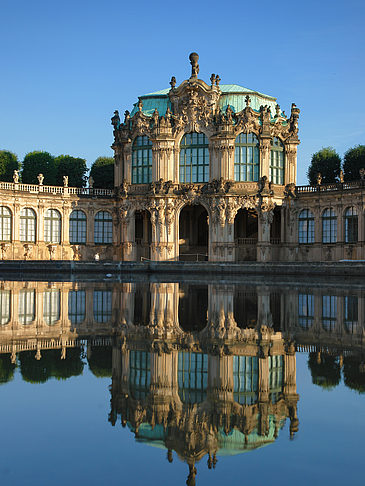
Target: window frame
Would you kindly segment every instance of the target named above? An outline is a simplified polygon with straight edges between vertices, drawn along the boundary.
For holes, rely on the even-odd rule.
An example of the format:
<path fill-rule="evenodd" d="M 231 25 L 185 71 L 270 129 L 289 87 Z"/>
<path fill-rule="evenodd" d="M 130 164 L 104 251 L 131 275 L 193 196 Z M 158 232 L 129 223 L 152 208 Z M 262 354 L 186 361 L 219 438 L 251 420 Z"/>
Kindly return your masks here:
<path fill-rule="evenodd" d="M 111 213 L 108 211 L 100 210 L 95 214 L 94 219 L 94 244 L 98 245 L 102 244 L 109 245 L 113 243 L 113 219 Z M 102 215 L 100 217 L 97 215 Z M 108 217 L 105 216 L 108 215 Z"/>
<path fill-rule="evenodd" d="M 325 209 L 322 213 L 321 219 L 322 221 L 322 243 L 328 244 L 337 242 L 337 215 L 334 209 L 330 207 Z M 328 211 L 329 215 L 326 214 Z"/>
<path fill-rule="evenodd" d="M 12 220 L 13 222 L 12 212 L 10 208 L 6 206 L 0 206 L 0 242 L 12 242 Z"/>
<path fill-rule="evenodd" d="M 234 166 L 234 180 L 238 182 L 258 182 L 260 175 L 260 161 L 259 138 L 255 133 L 251 132 L 247 133 L 242 131 L 235 139 Z M 251 161 L 250 163 L 250 152 L 252 152 Z M 251 136 L 252 141 L 249 140 Z M 251 148 L 251 151 L 247 150 Z"/>
<path fill-rule="evenodd" d="M 202 132 L 188 132 L 190 133 L 185 133 L 180 142 L 179 161 L 179 183 L 205 183 L 210 181 L 210 164 L 209 141 L 208 137 Z"/>
<path fill-rule="evenodd" d="M 62 226 L 62 217 L 60 212 L 56 209 L 52 208 L 48 208 L 45 213 L 44 218 L 44 242 L 52 244 L 61 244 Z M 50 216 L 47 214 L 50 213 Z"/>
<path fill-rule="evenodd" d="M 79 209 L 75 209 L 70 213 L 69 220 L 69 240 L 70 244 L 75 244 L 79 245 L 82 244 L 86 244 L 87 240 L 87 217 L 84 211 Z M 72 238 L 74 232 L 76 234 L 76 238 Z M 79 217 L 80 213 L 84 216 Z M 73 216 L 76 212 L 77 216 Z"/>
<path fill-rule="evenodd" d="M 152 182 L 152 166 L 153 160 L 152 147 L 152 143 L 150 139 L 145 135 L 141 136 L 137 136 L 134 140 L 132 146 L 132 154 L 131 177 L 131 184 L 147 184 Z"/>
<path fill-rule="evenodd" d="M 298 244 L 313 244 L 315 241 L 315 223 L 314 225 L 315 220 L 314 215 L 311 210 L 306 208 L 307 209 L 302 209 L 298 216 Z M 304 213 L 306 216 L 301 217 Z"/>
<path fill-rule="evenodd" d="M 22 243 L 35 243 L 37 235 L 37 217 L 36 213 L 33 208 L 25 207 L 21 209 L 20 214 L 19 234 L 19 238 Z"/>
<path fill-rule="evenodd" d="M 270 173 L 270 180 L 273 184 L 284 185 L 285 179 L 285 147 L 282 141 L 277 137 L 271 138 L 270 163 L 269 167 Z"/>
<path fill-rule="evenodd" d="M 349 244 L 353 244 L 358 242 L 358 212 L 356 206 L 351 206 L 345 209 L 344 216 L 344 242 Z"/>

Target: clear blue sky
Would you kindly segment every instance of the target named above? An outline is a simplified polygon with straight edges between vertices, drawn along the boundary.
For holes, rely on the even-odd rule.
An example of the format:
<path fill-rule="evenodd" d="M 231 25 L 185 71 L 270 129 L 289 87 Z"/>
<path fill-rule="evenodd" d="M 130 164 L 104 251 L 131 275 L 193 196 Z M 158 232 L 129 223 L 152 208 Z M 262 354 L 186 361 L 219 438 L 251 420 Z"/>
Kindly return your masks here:
<path fill-rule="evenodd" d="M 341 155 L 351 146 L 365 143 L 365 37 L 364 33 L 365 5 L 364 1 L 270 1 L 250 2 L 232 0 L 228 2 L 200 1 L 173 2 L 65 0 L 61 2 L 48 1 L 0 0 L 1 21 L 0 38 L 1 69 L 0 74 L 0 148 L 13 151 L 22 159 L 28 151 L 45 149 L 55 155 L 69 154 L 86 158 L 89 166 L 99 155 L 111 155 L 112 131 L 110 120 L 114 110 L 129 111 L 139 95 L 167 87 L 173 74 L 179 83 L 190 76 L 189 53 L 196 50 L 200 56 L 200 77 L 207 81 L 212 72 L 219 73 L 223 83 L 234 83 L 275 96 L 288 115 L 292 101 L 301 109 L 300 130 L 301 143 L 298 156 L 298 184 L 306 183 L 306 170 L 312 153 L 324 146 L 334 146 Z"/>

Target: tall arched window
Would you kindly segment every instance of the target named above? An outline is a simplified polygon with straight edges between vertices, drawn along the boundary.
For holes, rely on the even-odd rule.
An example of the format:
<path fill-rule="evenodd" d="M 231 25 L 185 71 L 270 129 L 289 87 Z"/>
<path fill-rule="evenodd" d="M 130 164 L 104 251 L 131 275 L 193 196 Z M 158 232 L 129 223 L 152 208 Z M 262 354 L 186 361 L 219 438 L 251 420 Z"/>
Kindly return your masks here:
<path fill-rule="evenodd" d="M 11 229 L 12 223 L 12 217 L 10 209 L 6 207 L 2 206 L 0 206 L 0 241 L 6 242 L 10 242 L 11 241 L 12 233 Z"/>
<path fill-rule="evenodd" d="M 209 182 L 209 145 L 207 137 L 202 133 L 187 133 L 182 139 L 180 145 L 180 171 L 179 182 L 188 183 Z"/>
<path fill-rule="evenodd" d="M 314 243 L 314 217 L 312 211 L 305 209 L 300 212 L 299 216 L 298 235 L 299 243 L 303 243 L 306 244 L 310 243 Z"/>
<path fill-rule="evenodd" d="M 86 313 L 86 292 L 83 290 L 78 290 L 76 291 L 70 291 L 68 295 L 68 312 L 69 318 L 72 324 L 78 324 L 84 321 Z"/>
<path fill-rule="evenodd" d="M 84 212 L 80 210 L 75 210 L 70 214 L 69 225 L 69 239 L 71 244 L 86 244 L 86 226 L 87 228 L 86 220 L 86 216 Z"/>
<path fill-rule="evenodd" d="M 305 329 L 309 329 L 312 325 L 314 320 L 314 294 L 298 294 L 298 322 L 301 327 Z"/>
<path fill-rule="evenodd" d="M 94 290 L 93 297 L 93 308 L 94 318 L 97 322 L 102 323 L 108 322 L 111 318 L 112 312 L 112 292 L 108 290 Z"/>
<path fill-rule="evenodd" d="M 254 133 L 242 133 L 235 140 L 234 176 L 236 181 L 258 181 L 259 177 L 259 144 L 258 139 Z"/>
<path fill-rule="evenodd" d="M 60 318 L 60 290 L 50 290 L 43 292 L 43 316 L 45 323 L 51 326 L 55 324 Z"/>
<path fill-rule="evenodd" d="M 94 240 L 95 244 L 107 244 L 112 243 L 112 217 L 110 213 L 106 211 L 100 211 L 95 215 L 94 228 Z"/>
<path fill-rule="evenodd" d="M 26 325 L 31 324 L 35 319 L 35 293 L 34 289 L 22 289 L 19 293 L 18 319 L 21 324 Z"/>
<path fill-rule="evenodd" d="M 132 184 L 143 184 L 152 182 L 152 144 L 147 136 L 139 136 L 135 138 L 132 147 Z"/>
<path fill-rule="evenodd" d="M 356 243 L 358 240 L 358 215 L 356 207 L 350 207 L 346 209 L 344 217 L 344 233 L 346 243 Z"/>
<path fill-rule="evenodd" d="M 337 315 L 337 296 L 333 295 L 322 295 L 322 325 L 324 329 L 331 332 L 335 329 L 336 325 Z"/>
<path fill-rule="evenodd" d="M 279 184 L 284 185 L 284 146 L 282 142 L 275 136 L 271 141 L 270 167 L 270 177 L 271 181 L 275 184 Z"/>
<path fill-rule="evenodd" d="M 48 243 L 61 243 L 61 215 L 58 210 L 52 209 L 48 209 L 45 214 L 44 221 L 44 241 Z"/>
<path fill-rule="evenodd" d="M 29 208 L 23 208 L 20 213 L 20 242 L 36 242 L 36 215 L 33 209 Z"/>
<path fill-rule="evenodd" d="M 251 405 L 257 402 L 258 382 L 259 375 L 258 370 L 258 358 L 255 356 L 233 356 L 233 384 L 234 400 L 243 405 Z"/>
<path fill-rule="evenodd" d="M 185 403 L 189 403 L 191 404 L 205 401 L 208 384 L 208 354 L 190 352 L 180 351 L 178 357 L 178 382 L 180 399 Z"/>
<path fill-rule="evenodd" d="M 10 305 L 11 299 L 11 295 L 10 290 L 0 290 L 0 325 L 5 325 L 9 323 L 11 315 L 11 309 Z"/>
<path fill-rule="evenodd" d="M 335 211 L 331 208 L 329 208 L 324 210 L 322 214 L 322 243 L 335 243 L 337 240 L 337 217 Z"/>

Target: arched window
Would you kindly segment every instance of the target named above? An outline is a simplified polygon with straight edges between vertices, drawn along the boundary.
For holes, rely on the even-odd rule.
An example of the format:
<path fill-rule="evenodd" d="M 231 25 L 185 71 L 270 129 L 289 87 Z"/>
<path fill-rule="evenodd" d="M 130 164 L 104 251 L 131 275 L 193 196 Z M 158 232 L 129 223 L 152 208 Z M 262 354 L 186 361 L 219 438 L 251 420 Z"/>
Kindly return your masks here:
<path fill-rule="evenodd" d="M 357 209 L 354 207 L 349 207 L 345 212 L 344 221 L 345 243 L 356 243 L 358 240 L 358 218 Z"/>
<path fill-rule="evenodd" d="M 133 398 L 138 400 L 142 400 L 146 398 L 150 388 L 150 374 L 150 355 L 148 351 L 144 351 L 130 350 L 130 358 L 129 369 L 130 375 L 129 380 L 132 394 Z"/>
<path fill-rule="evenodd" d="M 26 325 L 31 324 L 35 319 L 35 291 L 31 289 L 22 289 L 19 293 L 18 319 L 21 324 Z"/>
<path fill-rule="evenodd" d="M 233 384 L 234 400 L 243 405 L 251 405 L 257 402 L 258 384 L 258 358 L 255 356 L 233 356 Z"/>
<path fill-rule="evenodd" d="M 284 185 L 284 146 L 282 142 L 275 136 L 271 141 L 270 167 L 270 177 L 271 181 L 275 184 L 279 184 Z"/>
<path fill-rule="evenodd" d="M 305 209 L 300 212 L 299 218 L 299 222 L 298 231 L 299 243 L 303 243 L 307 244 L 310 243 L 314 243 L 314 217 L 312 211 Z"/>
<path fill-rule="evenodd" d="M 60 243 L 61 239 L 61 215 L 58 210 L 52 209 L 48 209 L 45 214 L 44 221 L 44 241 L 50 243 Z"/>
<path fill-rule="evenodd" d="M 152 144 L 147 136 L 139 136 L 135 138 L 132 147 L 132 184 L 144 184 L 152 182 Z"/>
<path fill-rule="evenodd" d="M 107 244 L 112 243 L 112 217 L 110 213 L 106 211 L 100 211 L 95 215 L 94 230 L 94 240 L 95 244 Z"/>
<path fill-rule="evenodd" d="M 97 322 L 102 323 L 108 322 L 111 318 L 112 312 L 112 292 L 108 290 L 95 290 L 93 294 L 93 306 L 94 318 Z"/>
<path fill-rule="evenodd" d="M 324 210 L 322 214 L 322 243 L 335 243 L 337 240 L 337 217 L 335 211 L 331 208 L 329 208 Z"/>
<path fill-rule="evenodd" d="M 69 239 L 71 244 L 82 244 L 86 243 L 86 216 L 84 212 L 80 210 L 75 210 L 70 214 L 69 225 Z"/>
<path fill-rule="evenodd" d="M 180 173 L 179 182 L 188 183 L 209 182 L 209 145 L 207 137 L 202 133 L 187 133 L 182 139 L 180 145 Z"/>
<path fill-rule="evenodd" d="M 51 326 L 55 324 L 60 318 L 60 290 L 49 290 L 44 292 L 43 293 L 43 316 L 45 323 Z"/>
<path fill-rule="evenodd" d="M 86 312 L 86 292 L 83 290 L 78 290 L 76 291 L 70 291 L 68 295 L 68 312 L 69 318 L 72 324 L 78 324 L 84 321 Z"/>
<path fill-rule="evenodd" d="M 245 134 L 244 132 L 237 136 L 235 143 L 234 172 L 235 181 L 258 181 L 259 177 L 259 144 L 258 139 L 254 133 Z"/>
<path fill-rule="evenodd" d="M 6 242 L 10 242 L 11 241 L 12 233 L 11 229 L 12 223 L 12 217 L 10 209 L 6 207 L 2 206 L 0 206 L 0 241 Z"/>
<path fill-rule="evenodd" d="M 20 213 L 20 242 L 30 242 L 34 243 L 36 240 L 36 215 L 33 209 L 29 208 L 23 208 Z"/>
<path fill-rule="evenodd" d="M 358 313 L 358 296 L 349 295 L 344 297 L 344 321 L 346 329 L 349 333 L 353 334 L 357 332 L 360 328 L 359 324 Z"/>
<path fill-rule="evenodd" d="M 11 295 L 9 290 L 0 290 L 0 325 L 5 325 L 9 323 L 10 319 L 10 299 Z"/>

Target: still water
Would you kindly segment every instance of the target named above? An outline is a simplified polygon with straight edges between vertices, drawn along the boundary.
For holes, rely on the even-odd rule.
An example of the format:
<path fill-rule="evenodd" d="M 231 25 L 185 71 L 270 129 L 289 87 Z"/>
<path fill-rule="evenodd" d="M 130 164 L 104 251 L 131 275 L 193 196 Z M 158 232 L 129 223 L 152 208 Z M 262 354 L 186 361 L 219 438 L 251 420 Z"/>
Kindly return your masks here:
<path fill-rule="evenodd" d="M 146 282 L 0 282 L 0 393 L 1 429 L 0 485 L 129 484 L 138 485 L 321 485 L 363 485 L 365 481 L 365 288 L 351 283 L 312 282 L 310 286 L 294 283 L 173 282 Z"/>

